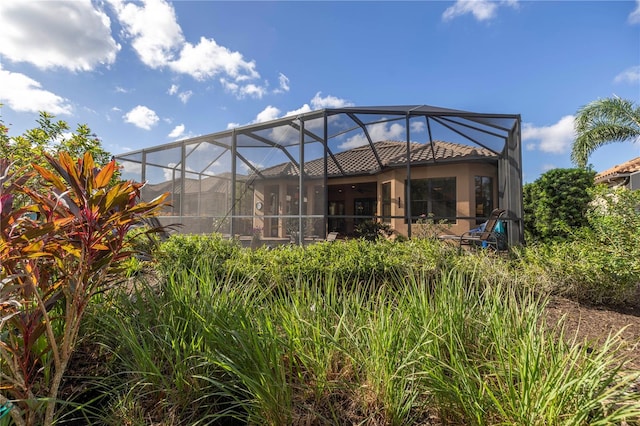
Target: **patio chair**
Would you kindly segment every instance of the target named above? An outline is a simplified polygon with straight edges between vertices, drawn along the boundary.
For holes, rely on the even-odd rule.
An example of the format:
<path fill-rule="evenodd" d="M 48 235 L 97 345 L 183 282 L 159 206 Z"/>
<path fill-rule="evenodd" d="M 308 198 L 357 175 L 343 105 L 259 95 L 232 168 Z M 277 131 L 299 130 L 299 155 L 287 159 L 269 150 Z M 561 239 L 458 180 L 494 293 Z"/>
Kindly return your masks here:
<path fill-rule="evenodd" d="M 460 235 L 441 235 L 437 238 L 444 241 L 451 241 L 458 242 L 460 251 L 463 245 L 485 247 L 498 251 L 502 249 L 502 244 L 504 235 L 495 231 L 500 219 L 505 215 L 506 210 L 498 208 L 492 211 L 487 221 L 481 227 L 467 231 Z"/>
<path fill-rule="evenodd" d="M 339 234 L 338 232 L 331 232 L 327 235 L 326 240 L 331 242 L 336 240 Z"/>

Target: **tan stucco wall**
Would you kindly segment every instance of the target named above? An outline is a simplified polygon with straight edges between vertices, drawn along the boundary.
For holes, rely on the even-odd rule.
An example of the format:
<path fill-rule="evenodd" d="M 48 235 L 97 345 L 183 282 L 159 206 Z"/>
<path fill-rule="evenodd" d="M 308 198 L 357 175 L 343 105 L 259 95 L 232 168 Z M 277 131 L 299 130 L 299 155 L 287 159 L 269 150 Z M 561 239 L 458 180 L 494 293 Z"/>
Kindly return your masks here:
<path fill-rule="evenodd" d="M 498 184 L 497 169 L 495 165 L 483 163 L 458 163 L 446 165 L 430 165 L 422 167 L 415 166 L 411 168 L 411 179 L 418 179 L 448 177 L 456 177 L 457 216 L 470 217 L 475 217 L 475 176 L 488 176 L 493 178 L 494 194 L 493 193 L 494 207 L 497 207 L 498 197 L 497 190 Z M 406 215 L 405 182 L 407 175 L 405 168 L 392 170 L 373 176 L 363 176 L 336 178 L 329 178 L 328 183 L 331 191 L 331 186 L 340 185 L 350 186 L 366 183 L 375 183 L 377 189 L 375 194 L 367 194 L 363 197 L 375 197 L 377 201 L 376 215 L 380 216 L 382 211 L 382 204 L 381 187 L 383 183 L 391 182 L 391 216 L 402 216 Z M 255 190 L 255 201 L 262 201 L 265 206 L 262 211 L 255 211 L 257 217 L 254 221 L 254 227 L 264 227 L 264 221 L 259 217 L 267 213 L 269 203 L 265 196 L 263 184 L 257 182 Z M 459 234 L 477 226 L 474 219 L 460 219 L 443 232 Z M 354 202 L 355 198 L 363 198 L 362 194 L 348 192 L 339 197 L 345 202 L 345 215 L 353 215 Z M 265 182 L 267 186 L 279 184 L 279 205 L 278 214 L 286 214 L 281 210 L 286 193 L 286 185 L 292 185 L 291 181 L 274 181 Z M 408 227 L 403 218 L 391 219 L 392 228 L 403 235 L 407 235 Z M 314 188 L 317 182 L 311 182 L 306 191 L 310 200 L 315 199 Z M 313 205 L 310 201 L 307 207 L 310 215 L 313 211 Z M 336 194 L 329 193 L 329 201 L 336 198 Z M 280 228 L 278 234 L 284 238 L 285 232 Z M 414 216 L 421 212 L 412 212 Z"/>

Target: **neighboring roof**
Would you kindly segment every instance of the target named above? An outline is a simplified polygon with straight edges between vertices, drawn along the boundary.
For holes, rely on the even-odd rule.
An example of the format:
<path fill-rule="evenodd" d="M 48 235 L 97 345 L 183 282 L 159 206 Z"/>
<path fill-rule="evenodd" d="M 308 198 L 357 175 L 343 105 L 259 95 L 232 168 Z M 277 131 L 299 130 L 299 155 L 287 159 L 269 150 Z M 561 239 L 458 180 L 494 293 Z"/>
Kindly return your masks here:
<path fill-rule="evenodd" d="M 610 180 L 614 180 L 626 177 L 635 172 L 640 171 L 640 157 L 638 157 L 613 167 L 597 174 L 595 178 L 595 183 L 602 183 Z"/>
<path fill-rule="evenodd" d="M 327 157 L 327 176 L 359 175 L 376 173 L 387 168 L 406 166 L 407 160 L 407 143 L 403 141 L 381 141 L 373 144 L 378 158 L 368 144 L 335 154 L 334 158 Z M 418 165 L 427 163 L 477 160 L 494 161 L 498 159 L 497 155 L 488 149 L 441 141 L 433 141 L 433 143 L 410 143 L 410 157 L 411 165 Z M 260 171 L 260 174 L 264 177 L 298 176 L 298 165 L 289 162 L 277 165 Z M 307 176 L 323 176 L 324 162 L 322 158 L 306 162 L 305 170 Z"/>
<path fill-rule="evenodd" d="M 223 193 L 228 191 L 231 184 L 231 180 L 230 173 L 224 173 L 218 176 L 208 176 L 199 180 L 190 178 L 185 179 L 184 186 L 185 194 L 201 193 L 213 193 L 218 192 Z M 147 184 L 146 187 L 150 190 L 161 192 L 172 192 L 176 194 L 182 193 L 181 182 L 180 178 L 176 178 L 175 183 L 171 180 L 154 184 Z M 238 175 L 239 181 L 246 181 L 246 176 Z"/>

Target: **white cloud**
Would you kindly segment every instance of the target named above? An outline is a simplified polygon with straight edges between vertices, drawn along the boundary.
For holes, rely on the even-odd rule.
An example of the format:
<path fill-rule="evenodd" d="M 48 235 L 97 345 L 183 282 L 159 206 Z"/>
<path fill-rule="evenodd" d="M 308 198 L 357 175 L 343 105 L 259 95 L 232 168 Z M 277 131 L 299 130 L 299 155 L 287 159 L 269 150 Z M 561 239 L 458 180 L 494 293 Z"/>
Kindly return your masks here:
<path fill-rule="evenodd" d="M 45 111 L 55 115 L 60 114 L 72 114 L 72 108 L 68 100 L 47 90 L 42 89 L 40 83 L 21 73 L 15 73 L 2 69 L 2 65 L 0 64 L 0 93 L 0 103 L 6 104 L 11 109 L 18 112 L 34 112 Z"/>
<path fill-rule="evenodd" d="M 168 134 L 169 139 L 170 138 L 177 138 L 183 135 L 184 133 L 185 128 L 184 124 L 181 124 L 177 126 Z"/>
<path fill-rule="evenodd" d="M 282 73 L 280 73 L 279 76 L 279 88 L 274 90 L 274 93 L 279 93 L 288 92 L 290 89 L 290 81 L 288 77 Z"/>
<path fill-rule="evenodd" d="M 266 88 L 258 85 L 252 84 L 248 84 L 240 88 L 239 97 L 243 97 L 247 96 L 259 99 L 263 97 L 266 92 Z"/>
<path fill-rule="evenodd" d="M 190 98 L 193 94 L 194 93 L 190 90 L 186 91 L 185 91 L 178 94 L 178 97 L 183 104 L 186 104 Z"/>
<path fill-rule="evenodd" d="M 133 124 L 138 127 L 146 130 L 150 130 L 159 120 L 159 118 L 155 112 L 145 106 L 138 105 L 130 111 L 123 116 L 125 122 Z"/>
<path fill-rule="evenodd" d="M 111 64 L 115 62 L 116 56 L 121 47 L 111 36 L 110 19 L 103 11 L 96 9 L 90 0 L 62 1 L 43 1 L 1 0 L 0 6 L 0 54 L 15 62 L 28 62 L 41 69 L 64 68 L 74 71 L 89 71 L 101 64 Z"/>
<path fill-rule="evenodd" d="M 129 90 L 126 89 L 120 86 L 116 86 L 115 89 L 116 93 L 129 93 Z"/>
<path fill-rule="evenodd" d="M 179 86 L 175 84 L 172 84 L 168 90 L 167 93 L 172 96 L 177 94 L 177 96 L 183 104 L 186 104 L 190 98 L 193 94 L 194 93 L 190 90 L 179 92 Z"/>
<path fill-rule="evenodd" d="M 221 84 L 226 91 L 235 95 L 239 100 L 248 96 L 254 98 L 261 99 L 265 95 L 267 91 L 266 87 L 256 85 L 251 83 L 245 85 L 241 85 L 221 77 L 220 82 Z"/>
<path fill-rule="evenodd" d="M 377 123 L 366 127 L 373 142 L 388 140 L 400 140 L 405 138 L 406 134 L 405 127 L 398 123 Z M 340 144 L 339 147 L 343 149 L 350 149 L 367 144 L 368 141 L 364 134 L 360 133 L 347 139 L 344 143 Z"/>
<path fill-rule="evenodd" d="M 133 47 L 142 62 L 152 68 L 158 68 L 166 66 L 180 48 L 184 42 L 182 31 L 176 20 L 175 11 L 171 5 L 162 0 L 146 0 L 140 5 L 136 3 L 126 3 L 122 0 L 107 0 L 113 7 L 123 28 L 123 35 L 131 38 Z"/>
<path fill-rule="evenodd" d="M 622 72 L 617 75 L 614 79 L 614 83 L 634 83 L 640 81 L 640 65 L 628 68 Z"/>
<path fill-rule="evenodd" d="M 225 47 L 217 44 L 215 40 L 201 37 L 200 42 L 196 45 L 187 42 L 183 45 L 178 59 L 174 60 L 169 63 L 170 68 L 176 71 L 190 75 L 197 80 L 202 80 L 213 77 L 220 74 L 225 74 L 231 77 L 236 81 L 244 81 L 251 79 L 259 78 L 260 76 L 256 70 L 254 61 L 245 61 L 242 54 L 238 52 L 232 51 Z"/>
<path fill-rule="evenodd" d="M 426 130 L 426 122 L 422 121 L 411 120 L 410 124 L 410 128 L 412 132 L 417 132 L 415 133 L 421 132 Z"/>
<path fill-rule="evenodd" d="M 532 123 L 523 123 L 522 136 L 523 141 L 533 140 L 537 142 L 536 147 L 541 151 L 556 154 L 567 153 L 575 137 L 574 124 L 574 116 L 569 115 L 562 118 L 556 123 L 550 126 L 535 127 Z M 529 149 L 529 143 L 526 148 Z"/>
<path fill-rule="evenodd" d="M 128 2 L 128 0 L 106 0 L 112 5 L 123 28 L 123 35 L 132 39 L 132 46 L 144 64 L 154 69 L 169 68 L 175 72 L 189 75 L 195 79 L 201 81 L 218 76 L 224 76 L 219 80 L 225 89 L 239 98 L 248 97 L 261 98 L 266 92 L 267 84 L 243 83 L 252 80 L 260 79 L 260 75 L 257 71 L 255 61 L 246 61 L 241 53 L 220 45 L 212 38 L 201 37 L 197 44 L 186 41 L 172 5 L 164 0 L 145 0 L 141 3 Z"/>
<path fill-rule="evenodd" d="M 339 98 L 329 95 L 325 97 L 321 97 L 321 92 L 317 92 L 314 97 L 311 101 L 311 106 L 314 110 L 318 109 L 331 108 L 340 108 L 353 105 L 352 103 L 343 99 Z"/>
<path fill-rule="evenodd" d="M 499 5 L 506 5 L 514 8 L 518 8 L 518 1 L 516 0 L 497 1 L 493 0 L 457 0 L 456 3 L 445 10 L 442 16 L 443 21 L 449 21 L 466 14 L 472 14 L 477 21 L 487 21 L 495 18 Z"/>
<path fill-rule="evenodd" d="M 544 172 L 557 168 L 557 166 L 553 164 L 549 164 L 547 163 L 542 165 L 542 169 Z"/>
<path fill-rule="evenodd" d="M 639 24 L 640 22 L 640 0 L 636 0 L 636 7 L 634 11 L 629 14 L 628 21 L 631 24 Z"/>
<path fill-rule="evenodd" d="M 290 111 L 286 112 L 283 116 L 284 117 L 295 116 L 309 112 L 313 110 L 309 105 L 305 103 L 300 108 Z"/>
<path fill-rule="evenodd" d="M 254 120 L 246 124 L 251 124 L 264 122 L 274 120 L 281 117 L 295 116 L 301 114 L 324 108 L 339 108 L 353 105 L 351 102 L 337 97 L 331 96 L 322 97 L 321 92 L 317 92 L 310 102 L 311 106 L 306 103 L 294 110 L 289 111 L 281 115 L 281 110 L 276 107 L 270 105 L 258 114 Z M 227 123 L 227 129 L 235 128 L 241 125 L 238 123 Z"/>
<path fill-rule="evenodd" d="M 122 0 L 108 0 L 114 8 L 127 36 L 132 39 L 132 45 L 143 63 L 152 68 L 159 68 L 168 67 L 177 72 L 187 74 L 198 80 L 202 80 L 213 77 L 219 74 L 225 74 L 237 81 L 241 81 L 260 77 L 255 68 L 255 61 L 245 61 L 242 54 L 217 44 L 215 40 L 202 37 L 196 45 L 186 41 L 172 5 L 164 0 L 145 0 L 142 4 L 136 3 L 126 3 Z"/>
<path fill-rule="evenodd" d="M 277 119 L 280 113 L 279 109 L 270 105 L 269 105 L 262 111 L 257 115 L 255 121 L 254 119 L 254 123 L 259 123 L 273 120 Z"/>

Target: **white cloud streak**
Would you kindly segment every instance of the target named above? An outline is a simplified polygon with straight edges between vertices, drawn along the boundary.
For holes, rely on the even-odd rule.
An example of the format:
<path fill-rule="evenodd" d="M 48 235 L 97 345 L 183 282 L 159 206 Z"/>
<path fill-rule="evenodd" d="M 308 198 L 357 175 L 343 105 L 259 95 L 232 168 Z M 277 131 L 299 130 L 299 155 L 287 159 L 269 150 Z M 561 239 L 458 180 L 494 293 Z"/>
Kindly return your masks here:
<path fill-rule="evenodd" d="M 640 65 L 628 68 L 617 75 L 614 79 L 614 83 L 630 83 L 632 84 L 640 81 Z"/>
<path fill-rule="evenodd" d="M 633 25 L 634 24 L 640 24 L 640 0 L 636 0 L 636 8 L 632 11 L 628 17 L 628 22 Z"/>
<path fill-rule="evenodd" d="M 290 81 L 288 77 L 282 73 L 280 73 L 279 76 L 279 88 L 274 90 L 274 93 L 280 93 L 289 92 L 290 88 Z"/>
<path fill-rule="evenodd" d="M 537 127 L 530 123 L 523 123 L 522 136 L 523 141 L 533 141 L 526 144 L 528 150 L 537 149 L 544 152 L 555 154 L 562 154 L 568 152 L 572 143 L 575 139 L 574 122 L 574 116 L 570 115 L 562 117 L 556 124 L 548 126 Z"/>
<path fill-rule="evenodd" d="M 181 91 L 178 95 L 178 97 L 183 104 L 186 104 L 193 94 L 194 93 L 190 90 L 182 92 Z"/>
<path fill-rule="evenodd" d="M 177 138 L 183 135 L 185 130 L 185 128 L 184 124 L 181 124 L 177 126 L 168 134 L 169 139 L 170 138 Z"/>
<path fill-rule="evenodd" d="M 130 123 L 142 129 L 147 130 L 151 130 L 152 127 L 156 125 L 159 120 L 159 118 L 155 112 L 147 107 L 146 106 L 138 105 L 131 110 L 123 116 L 125 122 Z"/>
<path fill-rule="evenodd" d="M 72 113 L 72 107 L 67 99 L 53 93 L 42 88 L 40 83 L 23 74 L 11 72 L 3 69 L 1 63 L 0 66 L 0 99 L 0 103 L 4 104 L 13 110 L 19 112 L 34 112 L 45 111 L 55 115 Z"/>
<path fill-rule="evenodd" d="M 274 120 L 278 118 L 298 115 L 320 109 L 327 108 L 339 108 L 353 105 L 352 103 L 344 99 L 329 95 L 325 97 L 321 97 L 321 92 L 317 92 L 314 97 L 310 100 L 310 105 L 306 103 L 299 108 L 281 114 L 281 110 L 274 106 L 270 105 L 268 106 L 256 116 L 256 118 L 247 124 L 259 123 Z M 241 125 L 238 123 L 228 123 L 227 129 L 235 128 Z"/>
<path fill-rule="evenodd" d="M 99 65 L 108 65 L 115 62 L 116 56 L 121 47 L 111 36 L 110 19 L 102 10 L 96 8 L 91 0 L 61 1 L 43 1 L 1 0 L 0 8 L 0 54 L 14 62 L 25 62 L 30 63 L 41 69 L 60 68 L 76 71 L 91 71 Z"/>
<path fill-rule="evenodd" d="M 447 8 L 444 12 L 442 16 L 443 21 L 447 22 L 466 14 L 471 14 L 478 21 L 487 21 L 491 20 L 497 16 L 497 11 L 499 6 L 504 5 L 515 8 L 518 8 L 518 1 L 516 0 L 497 1 L 493 0 L 457 0 L 455 4 Z"/>

